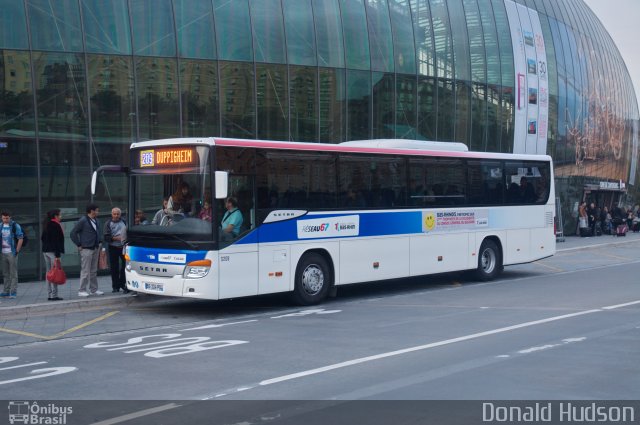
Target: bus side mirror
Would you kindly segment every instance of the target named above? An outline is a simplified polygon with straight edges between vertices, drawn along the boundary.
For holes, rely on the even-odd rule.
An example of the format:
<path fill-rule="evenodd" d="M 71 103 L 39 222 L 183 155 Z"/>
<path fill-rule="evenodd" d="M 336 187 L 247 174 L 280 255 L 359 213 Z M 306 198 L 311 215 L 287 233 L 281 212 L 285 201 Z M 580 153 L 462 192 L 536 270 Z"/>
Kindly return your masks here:
<path fill-rule="evenodd" d="M 92 175 L 91 184 L 91 195 L 94 196 L 96 192 L 97 179 L 97 175 L 98 175 L 97 171 L 94 171 Z"/>
<path fill-rule="evenodd" d="M 228 194 L 228 172 L 222 171 L 215 171 L 215 199 L 223 199 L 227 198 Z"/>

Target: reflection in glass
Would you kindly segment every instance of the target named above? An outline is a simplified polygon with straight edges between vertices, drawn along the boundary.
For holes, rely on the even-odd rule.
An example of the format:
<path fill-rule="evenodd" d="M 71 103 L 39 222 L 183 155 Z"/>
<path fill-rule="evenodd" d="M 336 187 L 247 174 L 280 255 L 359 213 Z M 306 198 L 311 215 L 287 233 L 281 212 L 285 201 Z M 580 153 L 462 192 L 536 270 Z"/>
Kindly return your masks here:
<path fill-rule="evenodd" d="M 454 85 L 453 81 L 449 80 L 437 79 L 438 89 L 437 131 L 436 140 L 441 141 L 454 141 L 455 107 L 455 100 Z"/>
<path fill-rule="evenodd" d="M 367 28 L 367 21 L 364 4 L 364 0 L 341 0 L 342 21 L 346 50 L 346 67 L 352 69 L 369 70 L 371 65 L 370 61 L 369 40 Z"/>
<path fill-rule="evenodd" d="M 349 70 L 347 73 L 347 102 L 348 124 L 347 140 L 356 140 L 369 139 L 371 132 L 371 73 L 364 71 L 353 71 Z"/>
<path fill-rule="evenodd" d="M 317 94 L 317 68 L 313 67 L 306 67 L 290 66 L 290 88 L 289 92 L 291 109 L 290 114 L 291 117 L 290 122 L 291 134 L 290 139 L 294 141 L 300 141 L 313 142 L 318 140 L 318 130 L 317 119 L 318 115 Z"/>
<path fill-rule="evenodd" d="M 253 53 L 249 9 L 247 0 L 213 0 L 215 24 L 217 35 L 217 49 L 220 60 L 250 61 L 253 61 Z"/>
<path fill-rule="evenodd" d="M 286 58 L 282 10 L 280 0 L 263 0 L 250 2 L 253 34 L 254 39 L 255 57 L 255 62 L 282 63 L 286 63 Z"/>
<path fill-rule="evenodd" d="M 33 57 L 35 76 L 38 82 L 37 96 L 40 137 L 53 136 L 75 139 L 82 138 L 87 135 L 87 113 L 85 87 L 83 54 L 46 53 L 34 52 Z"/>
<path fill-rule="evenodd" d="M 313 7 L 317 40 L 318 60 L 318 65 L 324 67 L 336 67 L 340 68 L 345 66 L 344 57 L 343 41 L 342 24 L 340 20 L 340 8 L 338 4 L 338 0 L 313 0 Z"/>
<path fill-rule="evenodd" d="M 92 134 L 95 141 L 125 139 L 130 142 L 136 139 L 136 121 L 134 93 L 134 81 L 131 57 L 96 55 L 88 55 L 88 81 L 92 123 Z M 118 163 L 117 158 L 113 158 L 112 162 L 103 163 Z"/>
<path fill-rule="evenodd" d="M 59 0 L 55 1 L 45 0 L 27 0 L 29 15 L 32 44 L 32 49 L 43 50 L 68 51 L 77 52 L 82 51 L 82 38 L 80 21 L 80 17 L 77 0 Z"/>
<path fill-rule="evenodd" d="M 182 127 L 184 137 L 191 137 L 204 136 L 209 137 L 219 135 L 219 99 L 217 75 L 217 64 L 211 61 L 181 60 L 180 66 L 182 113 Z"/>
<path fill-rule="evenodd" d="M 176 56 L 176 50 L 174 25 L 171 0 L 130 0 L 132 20 L 135 24 L 133 27 L 134 54 L 139 55 L 168 56 Z"/>
<path fill-rule="evenodd" d="M 437 76 L 440 78 L 454 78 L 454 58 L 451 33 L 446 1 L 444 0 L 430 0 L 434 38 L 436 57 L 436 62 Z"/>
<path fill-rule="evenodd" d="M 288 102 L 287 69 L 285 65 L 276 65 L 256 64 L 257 118 L 258 124 L 257 138 L 271 140 L 287 140 L 288 136 Z"/>
<path fill-rule="evenodd" d="M 294 65 L 306 65 L 313 66 L 317 65 L 316 46 L 311 0 L 283 0 L 283 7 L 285 23 L 287 51 L 288 55 L 288 63 Z"/>
<path fill-rule="evenodd" d="M 228 62 L 220 62 L 220 100 L 222 120 L 221 135 L 224 137 L 255 138 L 255 133 L 254 70 L 253 63 Z"/>
<path fill-rule="evenodd" d="M 345 71 L 341 69 L 319 68 L 319 97 L 320 119 L 320 141 L 331 143 L 338 143 L 346 140 L 346 104 Z"/>
<path fill-rule="evenodd" d="M 434 67 L 435 59 L 435 49 L 434 40 L 432 32 L 432 24 L 429 0 L 410 0 L 415 37 L 416 49 L 416 55 L 419 75 L 436 76 Z"/>
<path fill-rule="evenodd" d="M 21 49 L 29 49 L 24 5 L 22 1 L 8 0 L 0 0 L 0 10 L 2 10 L 2 14 L 0 14 L 0 48 Z"/>
<path fill-rule="evenodd" d="M 393 34 L 393 48 L 395 63 L 395 70 L 399 73 L 414 74 L 416 71 L 416 53 L 414 41 L 414 36 L 410 9 L 408 0 L 389 0 L 389 9 Z"/>
<path fill-rule="evenodd" d="M 426 138 L 419 133 L 416 127 L 416 111 L 417 87 L 415 75 L 404 75 L 396 74 L 396 113 L 395 138 L 424 140 Z"/>
<path fill-rule="evenodd" d="M 387 0 L 366 0 L 367 19 L 369 32 L 369 39 L 371 51 L 371 68 L 374 71 L 389 72 L 394 72 L 393 39 L 389 15 L 389 9 L 387 4 Z"/>
<path fill-rule="evenodd" d="M 372 72 L 372 79 L 373 105 L 373 138 L 395 138 L 395 113 L 394 109 L 395 105 L 395 75 Z"/>
<path fill-rule="evenodd" d="M 470 81 L 471 77 L 469 51 L 469 37 L 467 31 L 467 24 L 465 20 L 465 15 L 462 0 L 447 0 L 446 5 L 450 21 L 451 34 L 453 42 L 454 59 L 455 67 L 455 78 L 458 80 Z"/>
<path fill-rule="evenodd" d="M 181 57 L 212 59 L 216 59 L 215 36 L 212 5 L 210 0 L 174 0 L 174 9 L 176 25 L 178 46 L 178 52 Z"/>
<path fill-rule="evenodd" d="M 456 109 L 455 126 L 454 141 L 464 143 L 469 147 L 471 142 L 470 137 L 470 128 L 471 124 L 470 120 L 471 116 L 471 93 L 470 82 L 458 80 L 455 85 L 456 97 Z"/>
<path fill-rule="evenodd" d="M 129 19 L 127 0 L 111 0 L 107 2 L 100 0 L 83 0 L 81 3 L 87 52 L 98 53 L 131 54 L 131 41 Z"/>
<path fill-rule="evenodd" d="M 417 126 L 419 135 L 423 137 L 427 140 L 436 140 L 436 130 L 437 108 L 438 104 L 437 99 L 437 86 L 434 78 L 430 77 L 424 77 L 420 76 L 418 79 L 418 124 Z"/>
<path fill-rule="evenodd" d="M 136 62 L 136 69 L 137 79 L 139 138 L 144 139 L 154 139 L 179 136 L 179 114 L 176 59 L 153 58 L 137 57 Z"/>

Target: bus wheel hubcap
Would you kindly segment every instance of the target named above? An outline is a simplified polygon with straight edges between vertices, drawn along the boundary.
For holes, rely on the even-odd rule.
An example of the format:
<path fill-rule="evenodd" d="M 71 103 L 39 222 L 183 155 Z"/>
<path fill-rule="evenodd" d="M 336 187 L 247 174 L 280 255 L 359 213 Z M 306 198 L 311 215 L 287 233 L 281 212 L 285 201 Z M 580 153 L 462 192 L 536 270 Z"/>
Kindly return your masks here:
<path fill-rule="evenodd" d="M 302 274 L 302 285 L 305 292 L 310 295 L 315 295 L 320 292 L 324 285 L 324 275 L 322 269 L 316 265 L 310 265 L 305 268 Z"/>
<path fill-rule="evenodd" d="M 495 267 L 496 263 L 496 256 L 493 250 L 489 249 L 485 249 L 482 254 L 481 259 L 481 267 L 484 272 L 488 274 L 492 272 Z"/>

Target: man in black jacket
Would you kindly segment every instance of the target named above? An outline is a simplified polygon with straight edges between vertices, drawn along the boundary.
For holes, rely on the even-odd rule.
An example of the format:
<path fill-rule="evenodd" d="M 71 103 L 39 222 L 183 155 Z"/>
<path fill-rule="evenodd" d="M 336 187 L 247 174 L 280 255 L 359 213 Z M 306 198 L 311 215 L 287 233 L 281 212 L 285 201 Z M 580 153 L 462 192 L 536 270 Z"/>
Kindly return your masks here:
<path fill-rule="evenodd" d="M 86 297 L 91 294 L 96 295 L 103 295 L 104 293 L 98 289 L 97 272 L 102 236 L 101 228 L 98 222 L 97 217 L 100 208 L 94 204 L 89 204 L 86 208 L 86 215 L 78 221 L 71 232 L 70 237 L 73 242 L 79 249 L 81 264 L 79 297 Z M 89 287 L 89 292 L 87 292 L 87 284 Z"/>

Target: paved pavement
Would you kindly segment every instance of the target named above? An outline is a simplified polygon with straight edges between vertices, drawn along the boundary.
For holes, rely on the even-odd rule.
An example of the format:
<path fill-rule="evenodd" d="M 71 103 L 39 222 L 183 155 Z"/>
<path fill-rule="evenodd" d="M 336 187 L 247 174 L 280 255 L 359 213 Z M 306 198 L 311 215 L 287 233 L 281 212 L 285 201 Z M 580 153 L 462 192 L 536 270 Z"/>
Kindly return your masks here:
<path fill-rule="evenodd" d="M 110 276 L 99 276 L 99 289 L 105 292 L 102 296 L 78 297 L 79 278 L 68 278 L 67 283 L 59 287 L 59 296 L 65 299 L 61 301 L 48 301 L 47 284 L 43 281 L 19 282 L 18 287 L 17 297 L 13 299 L 0 299 L 0 319 L 12 316 L 28 316 L 33 313 L 78 310 L 96 307 L 119 307 L 133 305 L 147 305 L 151 303 L 165 303 L 177 299 L 167 297 L 143 294 L 136 295 L 119 293 L 112 294 Z M 574 236 L 567 236 L 564 242 L 556 243 L 558 252 L 605 246 L 609 244 L 614 245 L 625 244 L 640 241 L 640 233 L 630 233 L 625 237 L 618 237 L 607 235 L 583 238 Z"/>

